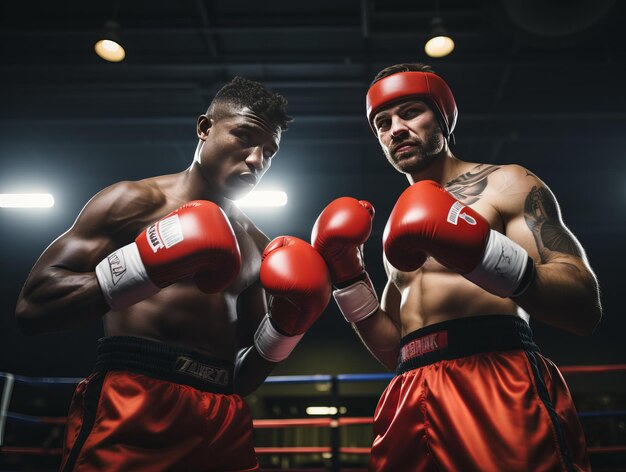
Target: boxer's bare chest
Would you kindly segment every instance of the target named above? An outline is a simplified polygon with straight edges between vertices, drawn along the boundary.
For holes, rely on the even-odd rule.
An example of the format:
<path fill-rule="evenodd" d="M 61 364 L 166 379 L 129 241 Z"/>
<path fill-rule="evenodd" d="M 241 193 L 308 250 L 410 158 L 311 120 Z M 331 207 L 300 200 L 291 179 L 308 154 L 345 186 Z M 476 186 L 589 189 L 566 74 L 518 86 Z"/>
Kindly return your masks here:
<path fill-rule="evenodd" d="M 456 311 L 460 308 L 451 301 L 459 299 L 458 294 L 463 294 L 472 299 L 480 298 L 483 294 L 479 289 L 469 282 L 461 275 L 440 264 L 435 258 L 428 256 L 425 262 L 418 270 L 411 272 L 401 272 L 387 264 L 390 279 L 401 293 L 403 306 L 409 308 L 408 312 L 425 311 L 431 312 L 444 311 Z M 487 220 L 492 230 L 503 232 L 504 224 L 502 217 L 498 210 L 500 201 L 503 197 L 497 189 L 499 166 L 479 165 L 474 165 L 465 172 L 445 184 L 444 187 L 455 199 L 474 210 Z"/>

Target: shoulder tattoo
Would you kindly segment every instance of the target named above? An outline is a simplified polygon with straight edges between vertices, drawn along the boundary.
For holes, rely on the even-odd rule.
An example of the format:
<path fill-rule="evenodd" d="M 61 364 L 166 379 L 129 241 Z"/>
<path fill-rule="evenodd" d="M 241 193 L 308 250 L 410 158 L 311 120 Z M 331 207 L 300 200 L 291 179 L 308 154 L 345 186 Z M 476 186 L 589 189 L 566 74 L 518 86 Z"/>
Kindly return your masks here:
<path fill-rule="evenodd" d="M 542 262 L 546 262 L 549 257 L 549 251 L 553 251 L 576 256 L 582 257 L 582 253 L 580 248 L 576 241 L 565 227 L 561 221 L 558 205 L 553 195 L 547 189 L 534 186 L 529 193 L 526 199 L 524 207 L 524 217 L 527 225 L 534 237 Z"/>
<path fill-rule="evenodd" d="M 480 164 L 468 172 L 448 182 L 443 187 L 458 200 L 467 205 L 471 205 L 480 199 L 484 190 L 487 186 L 487 179 L 490 174 L 498 170 L 500 166 L 484 166 Z"/>

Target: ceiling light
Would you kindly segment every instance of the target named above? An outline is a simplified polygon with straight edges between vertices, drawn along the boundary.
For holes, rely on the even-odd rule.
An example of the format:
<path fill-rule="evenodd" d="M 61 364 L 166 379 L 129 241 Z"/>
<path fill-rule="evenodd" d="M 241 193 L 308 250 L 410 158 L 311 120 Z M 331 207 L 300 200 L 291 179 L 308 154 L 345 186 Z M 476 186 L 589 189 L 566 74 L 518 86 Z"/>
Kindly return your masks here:
<path fill-rule="evenodd" d="M 96 42 L 94 47 L 96 54 L 106 61 L 113 62 L 121 62 L 125 57 L 125 51 L 119 39 L 119 26 L 116 22 L 108 21 L 105 25 L 103 38 Z"/>
<path fill-rule="evenodd" d="M 429 35 L 429 39 L 426 43 L 424 48 L 427 55 L 436 58 L 447 56 L 454 50 L 455 44 L 452 38 L 448 34 L 443 25 L 443 20 L 436 16 L 431 22 L 431 30 Z"/>

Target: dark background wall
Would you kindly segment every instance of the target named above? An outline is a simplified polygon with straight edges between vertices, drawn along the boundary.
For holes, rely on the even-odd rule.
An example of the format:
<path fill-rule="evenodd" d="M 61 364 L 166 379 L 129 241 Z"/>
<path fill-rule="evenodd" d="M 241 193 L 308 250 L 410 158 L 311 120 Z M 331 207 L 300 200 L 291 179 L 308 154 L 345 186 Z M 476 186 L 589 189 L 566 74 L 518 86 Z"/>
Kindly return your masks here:
<path fill-rule="evenodd" d="M 54 194 L 57 205 L 47 210 L 0 209 L 0 370 L 27 375 L 87 375 L 93 361 L 95 340 L 103 334 L 99 323 L 74 332 L 24 337 L 13 320 L 16 297 L 34 261 L 51 241 L 69 227 L 86 201 L 100 189 L 117 181 L 180 171 L 190 165 L 195 147 L 195 122 L 217 89 L 236 74 L 262 82 L 287 96 L 295 122 L 284 136 L 281 151 L 258 189 L 283 188 L 290 196 L 286 208 L 247 211 L 269 237 L 290 234 L 307 239 L 318 212 L 333 198 L 348 195 L 371 200 L 378 214 L 366 253 L 368 268 L 380 292 L 385 281 L 381 260 L 381 235 L 388 213 L 407 182 L 386 163 L 364 117 L 364 96 L 372 76 L 383 67 L 400 62 L 427 61 L 450 83 L 460 109 L 454 153 L 462 159 L 488 163 L 519 163 L 539 175 L 558 197 L 567 226 L 579 237 L 601 282 L 605 315 L 595 335 L 582 339 L 533 322 L 539 345 L 558 364 L 626 363 L 626 318 L 622 304 L 626 237 L 626 93 L 626 45 L 622 26 L 626 11 L 624 2 L 531 2 L 462 0 L 428 1 L 239 1 L 121 2 L 116 6 L 75 1 L 49 2 L 37 1 L 0 3 L 0 193 L 42 190 Z M 290 358 L 275 371 L 284 374 L 381 371 L 332 304 Z M 128 58 L 120 64 L 105 63 L 92 52 L 105 21 L 116 17 Z M 458 47 L 451 56 L 429 60 L 422 51 L 431 19 L 438 14 L 443 18 Z"/>

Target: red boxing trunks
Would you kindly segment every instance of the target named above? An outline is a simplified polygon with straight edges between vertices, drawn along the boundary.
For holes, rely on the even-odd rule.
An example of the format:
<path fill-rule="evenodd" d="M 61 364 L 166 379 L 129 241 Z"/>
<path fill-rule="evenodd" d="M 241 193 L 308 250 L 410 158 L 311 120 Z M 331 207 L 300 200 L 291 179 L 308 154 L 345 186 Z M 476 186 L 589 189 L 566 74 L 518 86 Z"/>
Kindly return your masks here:
<path fill-rule="evenodd" d="M 374 437 L 369 470 L 377 472 L 418 471 L 464 471 L 498 472 L 583 471 L 590 470 L 584 435 L 566 383 L 555 365 L 540 354 L 532 339 L 532 332 L 525 321 L 510 315 L 490 315 L 453 320 L 432 325 L 409 334 L 402 339 L 400 360 L 397 373 L 385 390 L 376 409 L 374 421 Z"/>
<path fill-rule="evenodd" d="M 94 372 L 77 386 L 69 411 L 61 471 L 150 471 L 258 471 L 259 467 L 253 446 L 252 418 L 248 407 L 239 395 L 232 394 L 232 364 L 222 360 L 209 358 L 193 351 L 135 337 L 111 337 L 100 340 Z"/>

